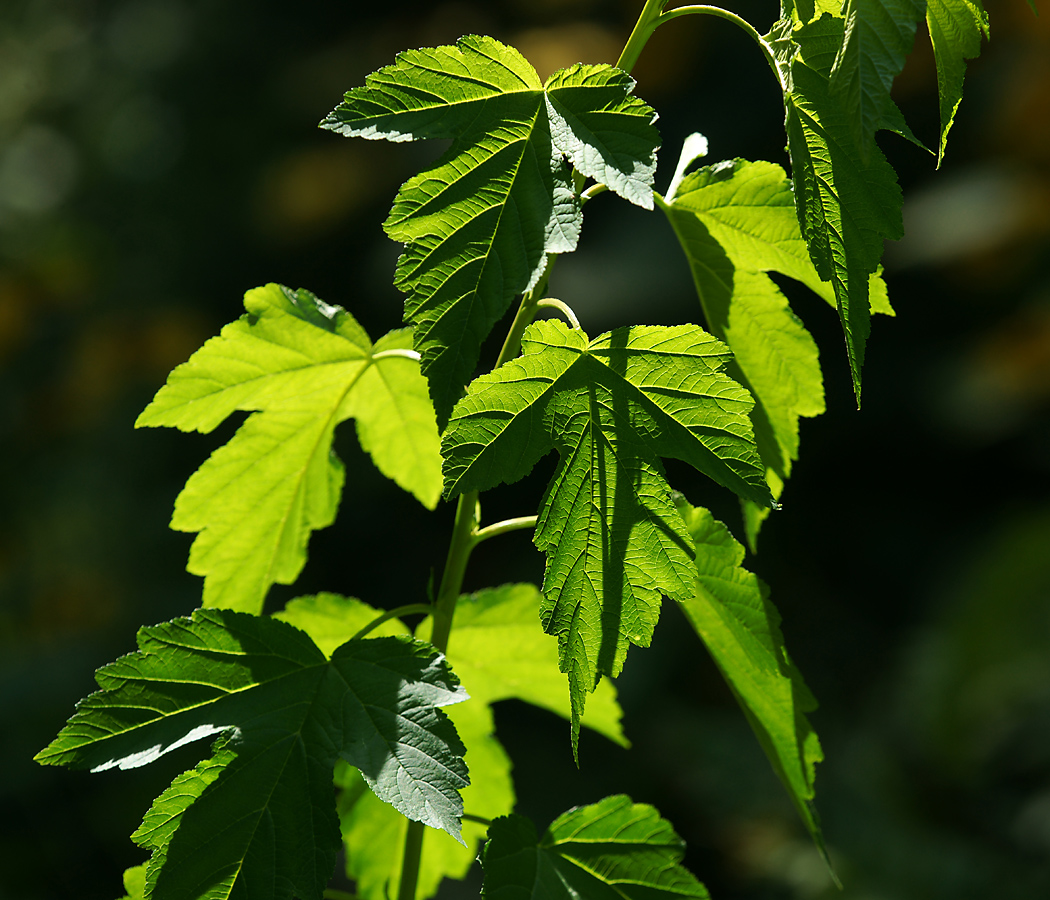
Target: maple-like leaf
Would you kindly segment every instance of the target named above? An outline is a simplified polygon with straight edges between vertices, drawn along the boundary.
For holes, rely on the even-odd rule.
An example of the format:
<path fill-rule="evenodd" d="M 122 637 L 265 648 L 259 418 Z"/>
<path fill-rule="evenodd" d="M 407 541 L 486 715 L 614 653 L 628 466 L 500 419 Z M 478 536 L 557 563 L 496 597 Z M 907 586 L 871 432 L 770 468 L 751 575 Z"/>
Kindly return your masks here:
<path fill-rule="evenodd" d="M 542 501 L 533 541 L 547 554 L 542 619 L 544 630 L 559 636 L 559 668 L 569 676 L 574 749 L 587 691 L 593 691 L 602 675 L 619 674 L 629 643 L 648 646 L 664 594 L 678 598 L 691 591 L 693 565 L 688 534 L 670 496 L 660 457 L 679 458 L 744 497 L 767 505 L 771 502 L 748 416 L 753 402 L 747 391 L 720 371 L 730 358 L 727 348 L 697 326 L 624 328 L 589 341 L 585 334 L 554 320 L 531 324 L 522 338 L 523 356 L 474 381 L 455 410 L 443 438 L 446 490 L 449 495 L 520 480 L 549 450 L 556 449 L 562 459 Z"/>
<path fill-rule="evenodd" d="M 437 138 L 452 139 L 452 145 L 436 164 L 403 184 L 384 227 L 390 237 L 406 244 L 394 281 L 406 293 L 405 320 L 415 326 L 415 341 L 442 427 L 474 371 L 481 344 L 514 296 L 537 283 L 550 255 L 575 250 L 583 216 L 566 160 L 582 175 L 594 178 L 632 202 L 651 210 L 655 151 L 659 142 L 653 109 L 629 94 L 635 83 L 627 74 L 607 65 L 575 65 L 554 73 L 544 85 L 520 52 L 493 39 L 470 34 L 451 46 L 404 51 L 393 64 L 369 75 L 364 86 L 351 90 L 320 126 L 348 136 L 401 141 Z"/>
<path fill-rule="evenodd" d="M 459 791 L 468 784 L 461 742 L 440 707 L 468 699 L 444 660 L 431 646 L 402 636 L 348 641 L 327 658 L 307 635 L 286 623 L 225 610 L 201 609 L 191 617 L 139 630 L 139 651 L 119 659 L 96 673 L 101 691 L 86 697 L 59 736 L 36 757 L 39 762 L 96 770 L 142 766 L 189 742 L 219 734 L 210 757 L 179 777 L 156 799 L 133 838 L 153 852 L 146 874 L 146 900 L 224 900 L 231 897 L 319 900 L 332 872 L 340 839 L 331 777 L 338 758 L 356 767 L 374 794 L 409 817 L 459 836 L 462 805 Z"/>
<path fill-rule="evenodd" d="M 331 449 L 335 426 L 355 417 L 359 441 L 381 471 L 431 509 L 438 503 L 441 485 L 439 440 L 433 411 L 407 329 L 391 332 L 373 345 L 360 325 L 345 310 L 328 305 L 308 292 L 272 284 L 246 292 L 246 315 L 229 325 L 172 372 L 164 386 L 136 422 L 136 426 L 168 426 L 208 433 L 237 410 L 257 411 L 191 477 L 177 499 L 171 525 L 176 530 L 200 533 L 192 545 L 188 571 L 205 577 L 203 605 L 259 613 L 272 583 L 291 584 L 303 569 L 310 532 L 333 523 L 344 481 L 344 466 Z"/>

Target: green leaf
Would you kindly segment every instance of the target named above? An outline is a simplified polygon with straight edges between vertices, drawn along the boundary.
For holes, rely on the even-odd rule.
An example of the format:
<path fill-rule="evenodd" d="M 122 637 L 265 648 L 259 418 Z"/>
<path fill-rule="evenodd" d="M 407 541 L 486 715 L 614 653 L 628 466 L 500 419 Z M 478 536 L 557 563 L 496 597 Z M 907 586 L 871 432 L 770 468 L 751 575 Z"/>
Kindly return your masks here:
<path fill-rule="evenodd" d="M 352 90 L 320 126 L 345 135 L 396 141 L 444 138 L 454 143 L 435 165 L 403 184 L 384 227 L 391 238 L 406 244 L 394 281 L 406 294 L 405 319 L 415 325 L 415 342 L 442 427 L 474 371 L 482 342 L 516 295 L 538 283 L 550 255 L 573 251 L 583 219 L 565 158 L 584 175 L 602 181 L 626 199 L 649 209 L 658 138 L 652 109 L 630 94 L 635 81 L 610 66 L 575 65 L 555 73 L 543 86 L 531 65 L 515 50 L 491 38 L 470 35 L 451 46 L 405 51 L 394 64 L 369 75 L 364 86 Z"/>
<path fill-rule="evenodd" d="M 853 112 L 852 137 L 865 160 L 873 145 L 875 131 L 884 128 L 895 131 L 918 144 L 890 95 L 893 81 L 901 71 L 914 42 L 917 22 L 924 14 L 926 0 L 846 0 L 842 11 L 845 18 L 844 40 L 833 63 L 830 76 L 832 92 L 837 94 L 843 108 Z"/>
<path fill-rule="evenodd" d="M 494 735 L 490 704 L 504 699 L 519 699 L 570 718 L 571 712 L 562 677 L 557 673 L 557 643 L 541 629 L 538 617 L 542 596 L 534 585 L 516 583 L 463 596 L 458 600 L 448 658 L 471 699 L 447 711 L 466 747 L 471 784 L 462 791 L 465 812 L 488 819 L 510 814 L 515 802 L 508 758 Z M 347 847 L 348 875 L 356 881 L 357 893 L 368 900 L 397 897 L 406 820 L 365 790 L 352 770 L 342 778 L 341 820 Z M 477 843 L 484 837 L 484 826 L 464 821 L 462 834 L 466 848 L 444 835 L 428 834 L 424 841 L 417 900 L 434 895 L 443 877 L 463 878 L 475 859 Z M 626 747 L 620 723 L 621 713 L 611 682 L 600 683 L 581 722 Z M 417 637 L 428 639 L 431 623 L 428 619 L 419 625 Z"/>
<path fill-rule="evenodd" d="M 120 900 L 144 900 L 144 896 L 146 880 L 146 873 L 148 864 L 142 864 L 126 869 L 123 874 L 123 883 L 125 891 L 125 896 Z"/>
<path fill-rule="evenodd" d="M 878 269 L 885 239 L 899 239 L 903 234 L 901 215 L 902 196 L 893 170 L 875 143 L 861 153 L 853 135 L 854 114 L 829 84 L 830 72 L 844 41 L 843 20 L 826 13 L 812 23 L 792 30 L 789 22 L 781 21 L 771 33 L 787 87 L 785 94 L 788 147 L 792 165 L 797 212 L 803 235 L 819 276 L 832 284 L 845 338 L 855 393 L 859 405 L 865 344 L 870 330 L 869 311 L 869 279 Z"/>
<path fill-rule="evenodd" d="M 173 372 L 135 426 L 165 426 L 208 433 L 236 410 L 258 410 L 190 479 L 176 501 L 172 529 L 199 533 L 191 549 L 188 571 L 205 577 L 203 605 L 259 613 L 271 584 L 295 582 L 304 564 L 310 532 L 333 523 L 344 481 L 344 468 L 331 449 L 336 424 L 355 417 L 359 440 L 380 470 L 431 509 L 437 504 L 441 487 L 439 442 L 434 415 L 407 330 L 391 332 L 374 345 L 349 312 L 327 305 L 308 292 L 271 284 L 245 294 L 246 315 L 227 326 Z"/>
<path fill-rule="evenodd" d="M 558 817 L 539 840 L 532 822 L 517 814 L 494 821 L 489 830 L 489 838 L 481 857 L 485 877 L 482 895 L 486 900 L 612 900 L 657 900 L 661 898 L 709 898 L 706 889 L 680 862 L 684 854 L 684 843 L 652 806 L 632 803 L 629 797 L 616 795 L 589 806 L 575 808 Z"/>
<path fill-rule="evenodd" d="M 768 587 L 757 577 L 740 566 L 745 552 L 722 523 L 714 519 L 706 509 L 694 508 L 679 497 L 679 508 L 695 541 L 697 570 L 693 594 L 681 603 L 682 610 L 706 646 L 740 704 L 773 767 L 788 792 L 819 850 L 828 860 L 814 803 L 815 765 L 823 759 L 819 741 L 805 714 L 816 709 L 816 702 L 786 652 L 777 611 L 769 599 Z"/>
<path fill-rule="evenodd" d="M 816 290 L 830 289 L 817 275 L 800 234 L 789 183 L 782 169 L 771 163 L 736 160 L 702 168 L 683 179 L 670 205 L 661 204 L 685 252 L 708 326 L 714 335 L 727 343 L 735 358 L 728 371 L 750 389 L 757 403 L 751 413 L 758 449 L 766 468 L 766 479 L 773 497 L 777 499 L 794 460 L 798 458 L 798 417 L 819 415 L 825 410 L 823 386 L 816 344 L 789 307 L 786 298 L 765 272 L 774 271 L 796 278 Z M 750 501 L 745 501 L 749 540 L 753 548 L 764 513 Z"/>
<path fill-rule="evenodd" d="M 548 555 L 541 615 L 544 630 L 559 637 L 559 668 L 569 676 L 574 750 L 586 692 L 593 691 L 602 675 L 616 676 L 621 669 L 629 643 L 648 646 L 663 595 L 679 597 L 691 591 L 693 569 L 688 534 L 671 500 L 659 457 L 677 457 L 745 497 L 769 505 L 770 499 L 748 417 L 753 402 L 746 390 L 720 372 L 730 358 L 727 348 L 695 325 L 619 329 L 590 342 L 583 332 L 550 320 L 531 324 L 522 338 L 523 356 L 474 381 L 456 408 L 443 438 L 446 490 L 449 495 L 520 480 L 552 448 L 562 457 L 542 502 L 533 542 Z"/>
<path fill-rule="evenodd" d="M 462 805 L 458 791 L 467 784 L 462 746 L 450 722 L 436 707 L 462 702 L 467 696 L 442 658 L 431 646 L 407 638 L 385 637 L 347 642 L 328 660 L 308 636 L 283 622 L 222 610 L 197 610 L 193 617 L 139 630 L 139 651 L 106 666 L 96 676 L 102 690 L 86 698 L 58 737 L 36 757 L 39 762 L 96 770 L 141 766 L 190 741 L 219 734 L 210 758 L 180 776 L 156 800 L 133 838 L 153 851 L 147 870 L 147 898 L 226 898 L 249 891 L 253 897 L 320 899 L 333 867 L 340 839 L 331 784 L 337 758 L 357 767 L 373 792 L 405 815 L 458 836 Z"/>
<path fill-rule="evenodd" d="M 352 638 L 363 628 L 384 614 L 383 610 L 377 609 L 355 598 L 324 592 L 316 595 L 302 596 L 289 601 L 284 610 L 274 613 L 273 618 L 283 621 L 307 633 L 322 652 L 328 657 L 340 646 Z M 369 636 L 385 636 L 410 635 L 409 631 L 401 621 L 395 618 L 383 623 L 370 632 Z"/>
<path fill-rule="evenodd" d="M 966 60 L 977 57 L 980 53 L 982 36 L 989 39 L 989 25 L 988 16 L 980 0 L 927 0 L 926 16 L 937 69 L 940 118 L 940 135 L 938 147 L 938 168 L 942 162 L 946 147 L 947 137 L 962 98 Z"/>

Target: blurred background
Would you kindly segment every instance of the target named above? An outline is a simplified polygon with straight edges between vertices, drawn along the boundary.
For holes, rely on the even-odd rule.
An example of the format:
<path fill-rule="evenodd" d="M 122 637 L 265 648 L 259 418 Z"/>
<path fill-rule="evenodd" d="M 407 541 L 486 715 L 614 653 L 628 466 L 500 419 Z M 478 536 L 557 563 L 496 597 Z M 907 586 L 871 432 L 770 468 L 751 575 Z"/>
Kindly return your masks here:
<path fill-rule="evenodd" d="M 965 98 L 939 174 L 931 157 L 886 132 L 880 139 L 904 186 L 906 239 L 887 248 L 887 277 L 898 318 L 875 321 L 865 374 L 865 409 L 855 410 L 837 316 L 804 290 L 790 297 L 821 347 L 830 411 L 802 425 L 802 457 L 749 565 L 770 583 L 791 652 L 822 706 L 813 717 L 828 759 L 818 770 L 818 808 L 846 891 L 835 891 L 724 684 L 675 609 L 667 608 L 650 651 L 633 649 L 619 684 L 631 751 L 585 734 L 576 771 L 564 722 L 512 701 L 497 707 L 498 729 L 515 763 L 520 810 L 544 825 L 567 807 L 621 791 L 657 806 L 688 842 L 687 863 L 717 898 L 920 900 L 1050 897 L 1050 10 L 1038 19 L 1022 0 L 989 0 L 993 39 L 969 68 Z M 165 527 L 182 482 L 238 423 L 206 436 L 131 427 L 170 369 L 241 312 L 243 291 L 271 280 L 307 289 L 350 310 L 375 337 L 400 323 L 401 299 L 390 283 L 397 250 L 379 227 L 398 186 L 440 148 L 346 140 L 314 127 L 348 90 L 403 49 L 485 32 L 519 47 L 543 75 L 573 61 L 615 62 L 641 0 L 520 0 L 371 4 L 218 0 L 3 0 L 0 10 L 0 425 L 3 431 L 0 542 L 0 899 L 112 900 L 122 894 L 120 872 L 145 858 L 128 839 L 152 798 L 205 749 L 195 744 L 146 769 L 97 775 L 38 767 L 31 762 L 93 685 L 93 669 L 134 648 L 135 628 L 189 612 L 199 603 L 200 580 L 183 571 L 192 537 Z M 664 149 L 656 186 L 665 188 L 685 134 L 706 133 L 712 156 L 786 160 L 779 93 L 754 46 L 725 21 L 689 17 L 660 30 L 637 65 L 638 93 L 659 110 Z M 295 588 L 274 588 L 268 608 L 322 588 L 388 607 L 418 600 L 432 569 L 442 566 L 452 509 L 429 513 L 375 472 L 345 424 L 336 440 L 349 477 L 337 525 L 311 539 L 311 561 Z M 590 203 L 579 251 L 558 263 L 551 291 L 572 304 L 590 333 L 637 321 L 666 324 L 699 319 L 688 270 L 665 221 L 608 195 Z M 895 95 L 918 136 L 933 147 L 937 131 L 936 75 L 923 26 Z M 521 533 L 487 543 L 475 555 L 466 587 L 542 578 L 542 560 Z M 527 481 L 485 497 L 485 519 L 531 513 L 554 462 L 547 459 Z M 672 465 L 673 482 L 740 532 L 736 503 Z M 778 12 L 772 0 L 731 3 L 763 31 Z M 443 896 L 477 896 L 477 879 L 447 885 Z"/>

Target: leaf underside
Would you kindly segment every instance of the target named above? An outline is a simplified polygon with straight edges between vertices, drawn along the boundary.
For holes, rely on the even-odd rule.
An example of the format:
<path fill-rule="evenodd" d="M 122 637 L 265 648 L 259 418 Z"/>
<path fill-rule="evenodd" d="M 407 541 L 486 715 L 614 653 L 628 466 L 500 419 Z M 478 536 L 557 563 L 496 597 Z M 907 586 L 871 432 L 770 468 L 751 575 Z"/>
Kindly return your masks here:
<path fill-rule="evenodd" d="M 440 138 L 452 140 L 451 148 L 431 167 L 403 184 L 384 227 L 390 237 L 406 245 L 395 275 L 395 285 L 406 294 L 405 321 L 415 326 L 415 341 L 442 429 L 477 364 L 481 344 L 517 294 L 535 285 L 546 267 L 548 255 L 571 252 L 576 246 L 583 217 L 567 163 L 634 203 L 652 209 L 652 180 L 659 137 L 653 110 L 631 94 L 634 79 L 610 66 L 578 65 L 559 70 L 542 85 L 533 67 L 515 50 L 491 38 L 469 35 L 451 46 L 405 51 L 395 63 L 369 75 L 364 86 L 351 90 L 320 126 L 348 136 L 401 141 Z"/>
<path fill-rule="evenodd" d="M 339 759 L 357 768 L 375 795 L 410 817 L 459 837 L 462 804 L 459 791 L 468 784 L 462 746 L 451 723 L 436 707 L 459 703 L 467 697 L 442 657 L 430 646 L 403 636 L 349 641 L 327 658 L 306 635 L 286 623 L 225 610 L 201 610 L 183 619 L 139 630 L 140 650 L 102 668 L 96 676 L 102 690 L 86 698 L 54 742 L 37 755 L 38 762 L 99 770 L 141 766 L 190 741 L 218 735 L 210 757 L 179 777 L 154 802 L 132 839 L 153 852 L 147 869 L 145 896 L 154 900 L 233 897 L 320 900 L 333 869 L 340 839 L 332 786 L 333 768 Z"/>
<path fill-rule="evenodd" d="M 308 292 L 271 284 L 245 294 L 246 315 L 227 326 L 174 372 L 135 424 L 209 432 L 237 410 L 254 411 L 227 444 L 215 451 L 187 483 L 177 499 L 171 527 L 179 531 L 200 532 L 192 546 L 187 570 L 205 577 L 203 605 L 259 613 L 272 583 L 291 584 L 303 569 L 310 533 L 334 522 L 345 477 L 343 465 L 332 449 L 335 426 L 355 417 L 359 441 L 381 471 L 432 510 L 440 497 L 439 433 L 417 360 L 405 356 L 412 341 L 409 329 L 392 332 L 374 344 L 349 313 L 326 304 Z"/>
<path fill-rule="evenodd" d="M 542 501 L 533 541 L 547 556 L 541 617 L 545 631 L 559 636 L 559 668 L 569 676 L 574 751 L 587 691 L 593 691 L 601 676 L 620 673 L 629 643 L 648 647 L 663 595 L 680 597 L 691 591 L 693 566 L 688 535 L 670 497 L 660 457 L 679 458 L 740 495 L 767 505 L 771 502 L 748 417 L 753 402 L 746 390 L 720 372 L 729 358 L 727 348 L 695 325 L 618 329 L 595 340 L 554 320 L 531 324 L 522 338 L 523 356 L 476 380 L 455 410 L 443 438 L 446 490 L 449 495 L 520 480 L 549 451 L 556 448 L 561 460 Z"/>
<path fill-rule="evenodd" d="M 706 900 L 709 896 L 703 885 L 681 863 L 685 844 L 652 806 L 632 803 L 628 796 L 610 796 L 595 804 L 570 810 L 557 818 L 540 839 L 531 821 L 515 814 L 493 822 L 481 859 L 484 875 L 482 897 L 486 900 L 578 900 L 582 898 L 624 898 L 628 900 L 653 900 L 683 898 Z"/>

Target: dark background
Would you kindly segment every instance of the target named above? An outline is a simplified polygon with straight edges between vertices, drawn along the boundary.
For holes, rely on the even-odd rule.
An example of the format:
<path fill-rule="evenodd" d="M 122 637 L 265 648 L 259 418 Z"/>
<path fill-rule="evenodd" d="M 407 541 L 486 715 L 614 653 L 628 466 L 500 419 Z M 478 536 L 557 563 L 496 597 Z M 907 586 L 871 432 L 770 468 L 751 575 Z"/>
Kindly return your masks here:
<path fill-rule="evenodd" d="M 822 705 L 813 717 L 828 758 L 818 771 L 818 804 L 846 892 L 835 891 L 730 695 L 677 611 L 668 607 L 650 650 L 633 649 L 619 684 L 632 751 L 584 734 L 580 772 L 572 764 L 566 723 L 512 701 L 497 708 L 498 727 L 515 763 L 520 810 L 544 824 L 567 807 L 621 791 L 657 806 L 689 843 L 687 862 L 716 897 L 881 900 L 1050 897 L 1050 126 L 1050 15 L 1038 20 L 1021 0 L 990 3 L 993 39 L 971 70 L 944 166 L 890 134 L 880 138 L 904 185 L 907 238 L 887 248 L 887 275 L 898 318 L 875 321 L 865 375 L 865 409 L 856 412 L 836 315 L 806 291 L 792 291 L 793 305 L 821 345 L 830 411 L 802 425 L 802 458 L 750 564 L 771 586 L 791 652 Z M 641 0 L 505 0 L 499 3 L 293 4 L 262 0 L 5 0 L 0 11 L 0 425 L 3 430 L 0 547 L 0 898 L 118 898 L 121 871 L 145 857 L 128 839 L 152 798 L 205 749 L 195 745 L 146 769 L 97 775 L 37 767 L 31 761 L 93 685 L 93 669 L 134 648 L 135 628 L 193 610 L 201 581 L 183 570 L 192 537 L 165 528 L 180 485 L 237 423 L 208 436 L 131 429 L 133 421 L 172 368 L 240 312 L 244 290 L 274 280 L 348 307 L 374 337 L 399 324 L 401 300 L 389 283 L 398 250 L 379 228 L 396 188 L 438 148 L 344 140 L 314 127 L 347 90 L 403 49 L 485 32 L 517 45 L 543 74 L 575 60 L 615 62 Z M 712 160 L 736 156 L 786 162 L 779 93 L 756 48 L 726 21 L 692 18 L 665 27 L 637 65 L 638 93 L 658 109 L 665 148 L 656 186 L 665 188 L 684 135 L 698 129 L 710 138 Z M 446 503 L 431 515 L 375 473 L 345 425 L 336 440 L 349 474 L 337 525 L 311 539 L 311 559 L 298 585 L 273 589 L 268 609 L 317 589 L 340 591 L 386 607 L 418 600 L 431 570 L 442 564 L 452 512 Z M 573 305 L 591 335 L 616 325 L 697 320 L 689 273 L 664 220 L 605 195 L 590 203 L 580 251 L 558 263 L 551 291 Z M 924 27 L 894 92 L 920 139 L 936 142 L 936 78 Z M 467 587 L 542 577 L 542 561 L 523 533 L 486 543 L 469 569 Z M 486 521 L 533 511 L 550 459 L 527 481 L 484 497 Z M 740 531 L 735 502 L 673 465 L 673 482 Z M 732 5 L 764 30 L 777 10 L 766 0 Z M 477 895 L 473 881 L 444 893 Z"/>

